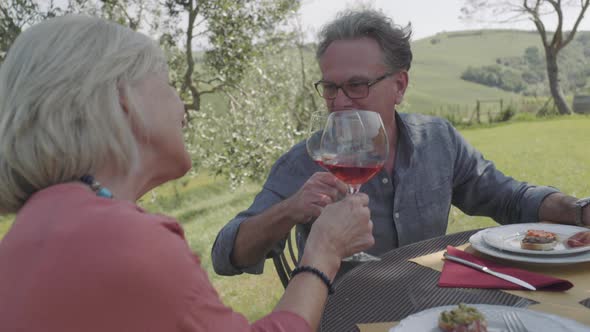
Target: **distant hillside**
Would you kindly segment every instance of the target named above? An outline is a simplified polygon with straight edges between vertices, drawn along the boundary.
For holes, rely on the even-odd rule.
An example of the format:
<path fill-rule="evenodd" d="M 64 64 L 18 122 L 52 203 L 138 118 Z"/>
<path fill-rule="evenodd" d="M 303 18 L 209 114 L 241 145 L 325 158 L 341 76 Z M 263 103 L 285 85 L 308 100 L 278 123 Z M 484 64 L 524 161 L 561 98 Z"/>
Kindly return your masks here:
<path fill-rule="evenodd" d="M 443 105 L 475 105 L 475 99 L 493 99 L 502 98 L 506 101 L 521 99 L 521 95 L 461 80 L 461 73 L 470 66 L 478 67 L 496 64 L 496 59 L 500 58 L 521 57 L 524 53 L 525 49 L 532 46 L 538 47 L 542 51 L 542 46 L 540 38 L 537 32 L 506 30 L 478 30 L 447 33 L 442 33 L 413 42 L 414 61 L 410 73 L 410 86 L 406 96 L 406 111 L 428 113 L 438 109 Z M 590 34 L 586 31 L 580 34 Z"/>

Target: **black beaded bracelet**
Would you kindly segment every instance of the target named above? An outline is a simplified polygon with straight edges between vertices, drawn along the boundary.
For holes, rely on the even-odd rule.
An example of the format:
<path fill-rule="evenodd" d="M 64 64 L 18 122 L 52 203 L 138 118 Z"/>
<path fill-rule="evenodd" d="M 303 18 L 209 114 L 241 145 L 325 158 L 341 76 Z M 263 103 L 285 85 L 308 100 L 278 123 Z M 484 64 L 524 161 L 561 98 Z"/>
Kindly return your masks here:
<path fill-rule="evenodd" d="M 309 266 L 307 266 L 303 265 L 305 266 L 300 266 L 294 269 L 291 274 L 291 278 L 292 278 L 296 275 L 303 272 L 309 272 L 315 275 L 321 279 L 326 285 L 328 289 L 328 292 L 330 295 L 334 293 L 334 289 L 332 283 L 326 274 L 325 274 L 316 268 Z"/>

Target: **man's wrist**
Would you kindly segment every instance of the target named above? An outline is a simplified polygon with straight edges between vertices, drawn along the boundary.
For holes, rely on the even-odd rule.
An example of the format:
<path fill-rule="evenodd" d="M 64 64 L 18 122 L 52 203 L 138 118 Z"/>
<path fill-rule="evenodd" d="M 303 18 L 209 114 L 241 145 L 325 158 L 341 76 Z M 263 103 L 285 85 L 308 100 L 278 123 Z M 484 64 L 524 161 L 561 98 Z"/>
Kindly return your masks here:
<path fill-rule="evenodd" d="M 277 215 L 279 218 L 288 223 L 289 227 L 293 227 L 297 224 L 302 223 L 302 219 L 304 218 L 304 214 L 298 209 L 294 205 L 294 197 L 290 197 L 280 202 L 273 207 L 276 209 Z"/>
<path fill-rule="evenodd" d="M 582 221 L 581 219 L 582 224 L 586 227 L 590 227 L 590 204 L 582 208 Z"/>
<path fill-rule="evenodd" d="M 575 223 L 577 226 L 590 227 L 590 197 L 586 198 L 580 199 L 575 202 L 576 213 L 575 218 Z"/>
<path fill-rule="evenodd" d="M 306 224 L 317 218 L 306 213 L 306 210 L 297 204 L 296 197 L 292 196 L 280 202 L 278 207 L 281 211 L 281 214 L 289 224 L 293 227 L 299 224 Z"/>

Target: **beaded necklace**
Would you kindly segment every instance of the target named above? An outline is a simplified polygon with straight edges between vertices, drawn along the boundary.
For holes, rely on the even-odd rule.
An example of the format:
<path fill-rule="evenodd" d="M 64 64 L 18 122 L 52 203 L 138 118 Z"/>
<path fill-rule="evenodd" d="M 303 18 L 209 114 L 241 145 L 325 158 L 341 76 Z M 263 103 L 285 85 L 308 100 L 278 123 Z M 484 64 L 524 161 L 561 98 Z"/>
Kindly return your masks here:
<path fill-rule="evenodd" d="M 113 195 L 110 190 L 104 187 L 102 187 L 100 183 L 91 175 L 85 174 L 87 175 L 83 175 L 80 179 L 82 182 L 86 184 L 95 192 L 97 196 L 107 198 L 113 198 Z"/>

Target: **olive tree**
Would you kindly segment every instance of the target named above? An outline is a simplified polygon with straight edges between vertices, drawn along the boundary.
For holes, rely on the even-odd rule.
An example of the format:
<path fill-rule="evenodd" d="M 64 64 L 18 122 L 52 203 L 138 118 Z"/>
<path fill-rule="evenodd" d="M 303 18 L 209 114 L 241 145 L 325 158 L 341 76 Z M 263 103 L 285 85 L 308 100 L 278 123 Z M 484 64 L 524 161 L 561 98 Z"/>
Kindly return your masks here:
<path fill-rule="evenodd" d="M 185 136 L 196 170 L 201 165 L 213 172 L 228 177 L 234 186 L 248 179 L 261 180 L 268 171 L 275 158 L 288 147 L 301 138 L 310 112 L 318 108 L 311 81 L 319 77 L 310 47 L 303 42 L 301 28 L 296 19 L 299 1 L 287 0 L 78 0 L 59 1 L 60 6 L 40 0 L 7 0 L 7 6 L 0 5 L 0 50 L 6 52 L 12 42 L 23 29 L 48 17 L 70 13 L 81 13 L 105 18 L 148 34 L 159 41 L 168 59 L 171 83 L 175 86 L 184 102 L 189 123 Z"/>

